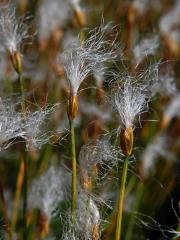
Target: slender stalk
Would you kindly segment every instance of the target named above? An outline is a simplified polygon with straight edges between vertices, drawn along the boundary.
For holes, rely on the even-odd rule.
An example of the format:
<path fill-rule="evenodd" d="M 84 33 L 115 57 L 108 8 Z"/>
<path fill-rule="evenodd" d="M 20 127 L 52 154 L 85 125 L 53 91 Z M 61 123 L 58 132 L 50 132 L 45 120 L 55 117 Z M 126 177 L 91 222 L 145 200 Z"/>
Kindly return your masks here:
<path fill-rule="evenodd" d="M 114 230 L 116 227 L 117 217 L 116 210 L 119 203 L 117 201 L 116 206 L 111 214 L 111 215 L 108 221 L 112 223 L 113 224 L 110 224 L 106 230 L 106 232 L 104 236 L 103 240 L 109 240 L 110 238 L 110 237 L 114 231 Z M 128 195 L 129 191 L 130 193 L 131 191 L 134 186 L 136 182 L 136 180 L 135 176 L 132 175 L 126 187 L 126 192 Z"/>
<path fill-rule="evenodd" d="M 73 120 L 69 120 L 69 124 L 71 136 L 71 146 L 72 162 L 72 195 L 71 212 L 72 222 L 76 221 L 75 220 L 76 210 L 76 153 L 75 138 L 73 122 Z"/>
<path fill-rule="evenodd" d="M 23 159 L 24 163 L 24 176 L 23 193 L 23 240 L 27 240 L 27 225 L 26 221 L 27 205 L 27 191 L 28 177 L 27 172 L 28 162 L 27 155 L 26 157 L 24 153 Z M 24 122 L 26 121 L 26 117 L 25 102 L 24 88 L 24 84 L 22 76 L 22 70 L 18 75 L 18 79 L 20 84 L 21 94 L 21 103 L 23 118 Z"/>
<path fill-rule="evenodd" d="M 21 96 L 21 103 L 22 111 L 24 119 L 24 121 L 26 117 L 24 116 L 26 116 L 25 111 L 25 101 L 24 88 L 24 84 L 22 76 L 22 73 L 19 73 L 18 75 L 18 79 L 20 84 Z"/>
<path fill-rule="evenodd" d="M 143 183 L 141 182 L 139 182 L 137 188 L 136 194 L 136 198 L 135 203 L 133 208 L 133 212 L 137 212 L 139 208 L 143 192 Z M 127 233 L 125 239 L 126 240 L 131 240 L 132 238 L 133 228 L 135 223 L 135 219 L 133 214 L 131 214 L 130 221 L 128 225 Z"/>
<path fill-rule="evenodd" d="M 23 195 L 23 240 L 27 240 L 28 239 L 27 236 L 27 223 L 26 219 L 27 211 L 27 187 L 28 179 L 27 170 L 28 160 L 26 155 L 24 158 L 24 180 Z"/>
<path fill-rule="evenodd" d="M 24 177 L 24 162 L 22 158 L 21 160 L 21 164 L 19 170 L 16 186 L 16 190 L 15 197 L 13 205 L 12 222 L 11 227 L 13 232 L 15 229 L 17 219 L 18 209 L 18 208 L 20 201 L 21 194 L 22 188 Z"/>
<path fill-rule="evenodd" d="M 126 156 L 123 167 L 123 171 L 122 174 L 120 190 L 119 199 L 118 209 L 117 218 L 116 232 L 115 236 L 115 240 L 120 240 L 121 233 L 122 217 L 124 202 L 125 190 L 125 186 L 127 177 L 128 165 L 128 156 Z"/>

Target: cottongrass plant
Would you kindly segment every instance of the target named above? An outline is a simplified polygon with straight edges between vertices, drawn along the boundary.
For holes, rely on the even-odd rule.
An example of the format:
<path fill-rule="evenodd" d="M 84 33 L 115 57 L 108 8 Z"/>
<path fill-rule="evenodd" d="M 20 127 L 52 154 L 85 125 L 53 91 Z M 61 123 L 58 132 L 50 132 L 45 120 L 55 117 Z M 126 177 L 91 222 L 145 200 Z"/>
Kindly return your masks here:
<path fill-rule="evenodd" d="M 117 219 L 116 232 L 115 239 L 118 240 L 120 239 L 121 235 L 122 215 L 124 203 L 125 187 L 128 169 L 128 160 L 132 153 L 134 138 L 135 122 L 137 118 L 140 118 L 140 114 L 147 110 L 147 104 L 149 100 L 148 91 L 147 91 L 149 83 L 146 83 L 141 80 L 143 80 L 141 74 L 138 82 L 138 75 L 133 76 L 127 75 L 123 80 L 118 82 L 116 87 L 112 94 L 112 103 L 116 111 L 119 118 L 119 122 L 121 129 L 119 134 L 120 138 L 120 145 L 123 153 L 125 157 L 122 174 L 120 191 L 118 208 Z"/>
<path fill-rule="evenodd" d="M 61 54 L 59 60 L 63 63 L 65 72 L 69 83 L 69 100 L 67 113 L 68 113 L 69 122 L 71 137 L 72 164 L 72 219 L 75 219 L 76 199 L 76 158 L 75 139 L 74 132 L 73 121 L 77 114 L 78 108 L 78 103 L 77 96 L 79 88 L 81 84 L 89 75 L 93 73 L 93 71 L 99 63 L 111 62 L 117 58 L 117 48 L 114 52 L 115 41 L 110 43 L 110 41 L 106 40 L 106 36 L 109 32 L 109 25 L 101 26 L 90 32 L 90 37 L 83 41 L 80 46 L 75 45 L 70 47 Z"/>
<path fill-rule="evenodd" d="M 21 56 L 21 52 L 22 46 L 26 43 L 30 44 L 32 40 L 32 36 L 29 33 L 30 26 L 26 23 L 29 19 L 29 17 L 17 17 L 16 14 L 16 8 L 10 3 L 9 3 L 5 5 L 1 3 L 0 16 L 0 42 L 1 46 L 5 46 L 3 47 L 8 50 L 10 55 L 11 61 L 14 68 L 17 72 L 19 75 L 22 70 Z"/>
<path fill-rule="evenodd" d="M 32 37 L 29 33 L 30 26 L 26 23 L 29 18 L 30 17 L 17 17 L 16 14 L 16 8 L 10 3 L 6 3 L 8 4 L 3 4 L 1 5 L 0 14 L 0 44 L 9 52 L 11 61 L 14 68 L 18 75 L 18 79 L 20 84 L 21 94 L 21 104 L 23 119 L 24 124 L 26 120 L 25 98 L 24 91 L 24 84 L 22 76 L 22 46 L 26 43 L 31 43 L 32 39 Z M 28 165 L 26 157 L 24 155 L 23 159 L 24 165 L 24 187 L 23 192 L 24 196 L 23 209 L 24 235 L 24 239 L 27 239 L 26 222 L 27 197 L 27 169 Z"/>
<path fill-rule="evenodd" d="M 119 47 L 115 42 L 116 38 L 116 35 L 114 36 L 115 40 L 111 41 L 107 39 L 107 35 L 110 34 L 110 29 L 113 28 L 112 24 L 102 25 L 98 28 L 93 29 L 89 33 L 89 37 L 80 44 L 82 45 L 71 44 L 73 45 L 68 47 L 59 57 L 60 62 L 64 65 L 64 69 L 69 83 L 70 93 L 69 105 L 71 105 L 69 112 L 69 117 L 74 118 L 76 114 L 77 110 L 77 96 L 79 88 L 82 82 L 91 74 L 96 71 L 97 67 L 101 66 L 101 72 L 104 67 L 103 64 L 117 60 L 118 56 L 121 56 L 121 51 Z"/>

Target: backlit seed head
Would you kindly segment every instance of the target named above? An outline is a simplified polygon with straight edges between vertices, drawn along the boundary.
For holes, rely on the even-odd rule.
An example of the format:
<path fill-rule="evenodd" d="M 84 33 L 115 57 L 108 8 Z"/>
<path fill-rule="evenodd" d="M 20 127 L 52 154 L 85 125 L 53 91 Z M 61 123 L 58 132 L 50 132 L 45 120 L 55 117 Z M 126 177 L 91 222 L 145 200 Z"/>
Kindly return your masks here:
<path fill-rule="evenodd" d="M 117 58 L 121 53 L 121 52 L 117 44 L 115 44 L 116 36 L 115 36 L 113 41 L 108 40 L 107 37 L 112 29 L 115 29 L 109 24 L 105 25 L 102 25 L 98 28 L 92 29 L 94 30 L 89 31 L 87 39 L 84 39 L 82 44 L 80 44 L 81 40 L 79 35 L 79 44 L 74 43 L 67 47 L 67 48 L 59 57 L 59 62 L 64 65 L 65 74 L 69 83 L 70 91 L 72 94 L 77 95 L 80 86 L 83 81 L 96 70 L 99 65 L 117 60 Z"/>
<path fill-rule="evenodd" d="M 142 112 L 147 106 L 145 90 L 145 86 L 137 83 L 138 82 L 133 81 L 129 75 L 122 84 L 120 87 L 119 85 L 117 90 L 115 90 L 114 99 L 113 98 L 114 103 L 113 103 L 115 108 L 118 113 L 120 122 L 122 127 L 125 129 L 130 129 L 134 127 L 134 123 L 136 119 Z"/>
<path fill-rule="evenodd" d="M 29 16 L 23 17 L 17 17 L 16 14 L 16 8 L 10 3 L 7 4 L 2 4 L 1 8 L 0 9 L 0 44 L 7 49 L 12 54 L 15 52 L 19 52 L 21 48 L 21 46 L 25 44 L 26 43 L 31 43 L 33 37 L 29 35 L 29 30 L 30 26 L 26 23 L 30 18 Z"/>

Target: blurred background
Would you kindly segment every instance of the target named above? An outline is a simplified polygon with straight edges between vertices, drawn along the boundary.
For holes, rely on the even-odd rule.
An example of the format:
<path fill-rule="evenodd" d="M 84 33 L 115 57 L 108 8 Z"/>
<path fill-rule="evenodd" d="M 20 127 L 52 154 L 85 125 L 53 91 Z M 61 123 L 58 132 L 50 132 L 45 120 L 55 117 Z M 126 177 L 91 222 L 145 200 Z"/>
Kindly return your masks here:
<path fill-rule="evenodd" d="M 125 218 L 123 222 L 123 239 L 178 239 L 179 227 L 179 180 L 180 166 L 179 162 L 180 150 L 180 70 L 179 66 L 180 48 L 180 0 L 156 0 L 152 1 L 144 0 L 78 0 L 18 0 L 10 2 L 16 7 L 17 16 L 28 16 L 26 20 L 30 26 L 28 35 L 33 36 L 32 44 L 22 44 L 21 49 L 23 64 L 23 76 L 25 88 L 26 104 L 28 111 L 33 113 L 29 131 L 38 133 L 30 150 L 25 152 L 28 157 L 29 164 L 28 177 L 28 198 L 29 204 L 27 217 L 28 231 L 28 239 L 61 239 L 64 228 L 62 222 L 63 215 L 67 207 L 65 202 L 59 203 L 59 209 L 48 222 L 38 205 L 32 203 L 40 201 L 37 192 L 42 190 L 46 192 L 52 183 L 48 174 L 39 184 L 47 183 L 44 188 L 36 183 L 36 179 L 44 174 L 53 166 L 61 166 L 71 170 L 71 163 L 67 113 L 66 112 L 69 87 L 64 72 L 63 67 L 57 60 L 58 56 L 73 43 L 79 43 L 79 39 L 86 38 L 91 28 L 111 22 L 116 26 L 115 31 L 117 35 L 116 40 L 120 45 L 125 66 L 130 72 L 137 68 L 142 69 L 148 64 L 158 64 L 158 82 L 154 90 L 153 97 L 148 107 L 149 111 L 141 115 L 141 123 L 138 121 L 135 133 L 134 156 L 131 161 L 128 177 L 125 205 Z M 106 98 L 110 91 L 108 74 L 103 72 L 97 71 L 83 83 L 79 95 L 79 109 L 75 124 L 78 156 L 82 145 L 96 141 L 103 136 L 112 136 L 113 129 L 118 128 L 118 122 Z M 0 224 L 2 239 L 4 239 L 10 222 L 14 224 L 13 239 L 22 239 L 23 224 L 22 213 L 21 191 L 23 170 L 21 164 L 22 154 L 26 145 L 19 136 L 16 141 L 9 147 L 2 147 L 0 154 L 0 179 L 1 211 Z M 107 183 L 103 178 L 104 183 L 94 187 L 94 193 L 109 203 L 112 209 L 100 204 L 102 223 L 102 229 L 101 240 L 114 239 L 113 234 L 115 229 L 114 225 L 113 208 L 117 199 L 118 187 L 118 175 L 113 167 L 108 175 L 113 178 Z M 6 51 L 1 51 L 0 58 L 0 90 L 1 102 L 10 98 L 12 102 L 18 102 L 20 89 L 17 75 L 12 66 Z M 0 139 L 5 134 L 0 123 Z M 122 63 L 120 58 L 116 63 L 121 71 Z M 117 167 L 121 172 L 122 162 Z M 113 65 L 108 68 L 113 72 Z M 0 117 L 1 123 L 6 120 Z M 1 0 L 2 4 L 7 2 Z"/>

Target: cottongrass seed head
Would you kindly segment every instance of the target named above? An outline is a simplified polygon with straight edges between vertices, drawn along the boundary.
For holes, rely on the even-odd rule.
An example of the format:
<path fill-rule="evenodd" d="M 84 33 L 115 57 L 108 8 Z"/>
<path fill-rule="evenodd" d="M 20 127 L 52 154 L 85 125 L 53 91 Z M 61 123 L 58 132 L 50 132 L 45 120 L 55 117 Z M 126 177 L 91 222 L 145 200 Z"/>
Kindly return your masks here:
<path fill-rule="evenodd" d="M 16 14 L 16 8 L 10 3 L 7 4 L 1 4 L 0 7 L 0 44 L 6 48 L 12 54 L 15 52 L 19 52 L 21 48 L 21 46 L 25 43 L 30 43 L 33 37 L 29 35 L 29 30 L 30 26 L 26 22 L 31 18 L 27 17 L 17 17 Z"/>
<path fill-rule="evenodd" d="M 112 74 L 113 78 L 112 79 L 115 84 L 112 84 L 112 92 L 110 97 L 110 101 L 113 107 L 118 114 L 120 122 L 122 128 L 126 128 L 130 127 L 134 129 L 136 117 L 140 117 L 140 114 L 148 110 L 148 103 L 153 95 L 154 93 L 154 86 L 158 84 L 159 70 L 159 62 L 151 64 L 143 69 L 130 75 L 127 70 L 120 72 L 113 72 Z"/>
<path fill-rule="evenodd" d="M 126 128 L 130 127 L 133 128 L 134 126 L 134 122 L 137 116 L 139 116 L 147 107 L 146 95 L 145 95 L 143 87 L 135 82 L 133 82 L 131 78 L 127 78 L 118 88 L 114 93 L 114 105 L 118 113 L 121 124 L 122 127 Z"/>
<path fill-rule="evenodd" d="M 65 219 L 66 220 L 63 235 L 61 239 L 64 240 L 74 239 L 75 240 L 98 240 L 100 236 L 100 221 L 101 223 L 100 213 L 98 208 L 94 200 L 88 195 L 86 191 L 79 189 L 78 194 L 78 196 L 76 206 L 76 216 L 75 223 L 72 223 L 71 220 L 70 212 L 65 213 L 67 214 L 67 215 Z"/>
<path fill-rule="evenodd" d="M 93 70 L 95 70 L 97 65 L 111 61 L 115 60 L 119 54 L 118 50 L 115 46 L 115 50 L 114 52 L 115 41 L 110 43 L 110 41 L 105 39 L 106 34 L 109 32 L 110 26 L 109 24 L 104 26 L 101 26 L 90 31 L 90 37 L 83 41 L 80 46 L 76 45 L 69 46 L 59 57 L 60 62 L 63 63 L 67 78 L 69 82 L 70 86 L 70 90 L 73 95 L 77 95 L 78 90 L 81 84 L 86 77 L 93 73 Z"/>
<path fill-rule="evenodd" d="M 125 156 L 130 156 L 133 150 L 134 136 L 135 120 L 140 117 L 142 113 L 148 110 L 148 102 L 152 94 L 151 83 L 157 82 L 157 67 L 155 63 L 155 67 L 153 66 L 148 67 L 144 72 L 144 70 L 140 72 L 134 73 L 131 76 L 127 71 L 123 73 L 113 73 L 113 80 L 115 80 L 115 87 L 112 91 L 111 98 L 111 102 L 119 118 L 120 126 L 118 129 L 118 135 L 121 127 L 120 136 L 120 143 L 122 151 Z"/>

